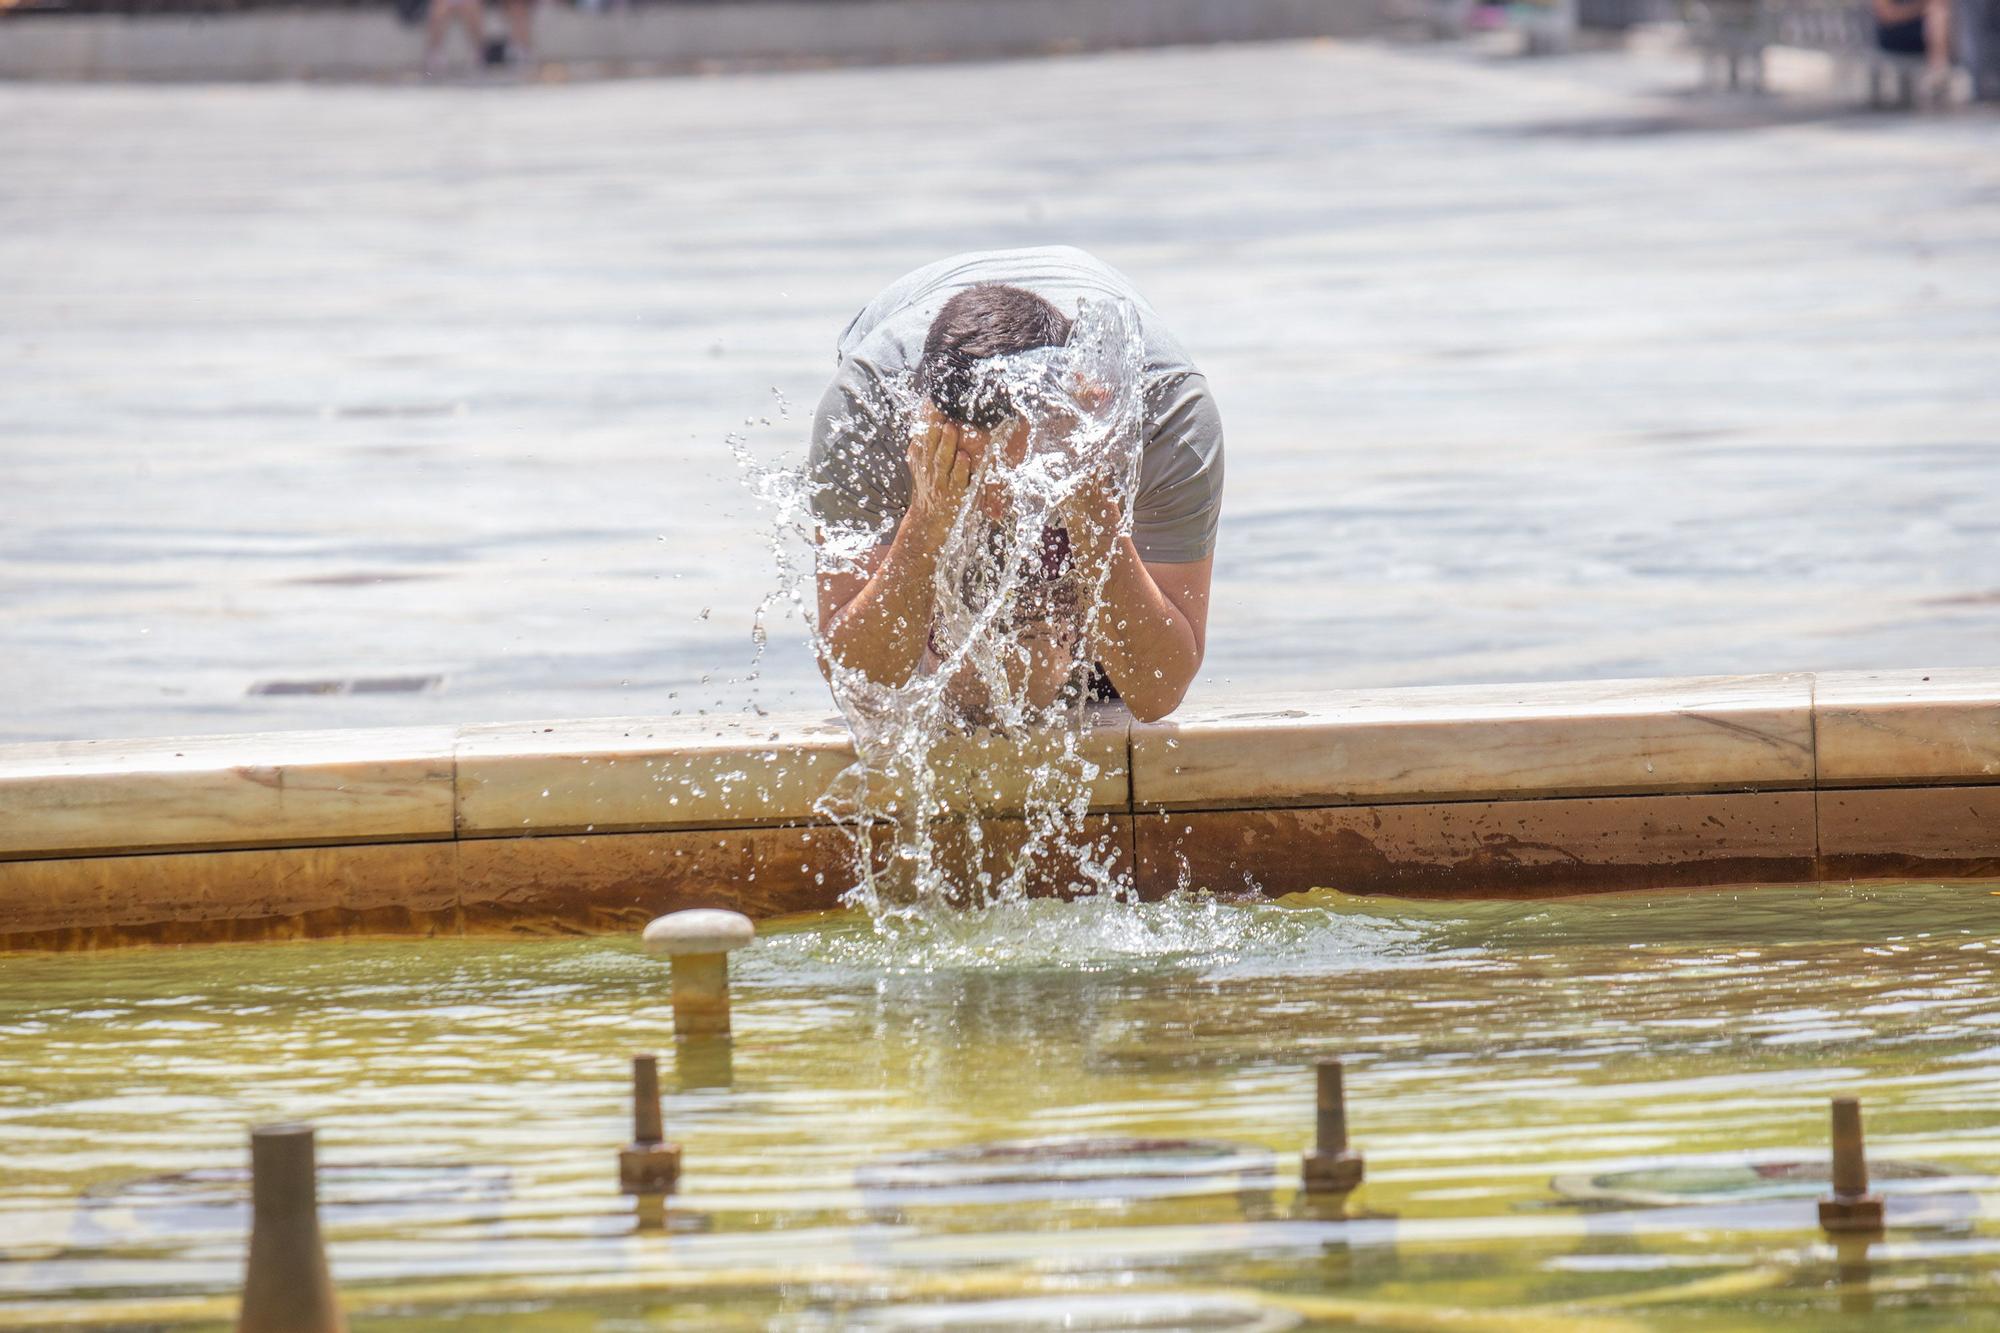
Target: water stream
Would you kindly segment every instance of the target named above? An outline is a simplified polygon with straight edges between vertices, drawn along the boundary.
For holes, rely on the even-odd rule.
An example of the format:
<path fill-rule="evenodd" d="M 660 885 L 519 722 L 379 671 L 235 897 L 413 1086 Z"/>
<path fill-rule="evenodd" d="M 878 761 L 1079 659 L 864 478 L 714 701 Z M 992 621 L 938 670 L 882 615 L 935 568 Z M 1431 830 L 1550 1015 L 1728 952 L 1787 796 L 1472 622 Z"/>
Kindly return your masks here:
<path fill-rule="evenodd" d="M 1015 447 L 988 449 L 937 560 L 927 662 L 907 682 L 883 683 L 821 651 L 835 703 L 854 735 L 859 758 L 820 799 L 819 810 L 850 837 L 854 885 L 847 897 L 889 935 L 950 937 L 960 910 L 1021 903 L 1032 886 L 1054 884 L 1073 896 L 1123 897 L 1130 892 L 1110 843 L 1086 829 L 1092 785 L 1101 768 L 1080 743 L 1089 714 L 1088 682 L 1107 570 L 1069 559 L 1073 537 L 1094 520 L 1084 502 L 1100 487 L 1114 501 L 1121 531 L 1129 532 L 1140 458 L 1145 346 L 1135 312 L 1118 301 L 1083 304 L 1067 344 L 980 361 L 974 398 L 1010 403 Z M 781 586 L 764 605 L 812 606 L 823 573 L 862 573 L 894 528 L 817 529 L 809 479 L 801 469 L 761 465 L 735 440 L 739 464 L 774 518 L 771 547 Z M 1058 636 L 1071 667 L 1071 687 L 1045 698 L 1033 687 L 1032 642 L 1038 634 Z M 920 391 L 910 383 L 890 384 L 906 433 L 918 418 Z M 1003 812 L 1011 821 L 999 843 L 978 815 Z"/>

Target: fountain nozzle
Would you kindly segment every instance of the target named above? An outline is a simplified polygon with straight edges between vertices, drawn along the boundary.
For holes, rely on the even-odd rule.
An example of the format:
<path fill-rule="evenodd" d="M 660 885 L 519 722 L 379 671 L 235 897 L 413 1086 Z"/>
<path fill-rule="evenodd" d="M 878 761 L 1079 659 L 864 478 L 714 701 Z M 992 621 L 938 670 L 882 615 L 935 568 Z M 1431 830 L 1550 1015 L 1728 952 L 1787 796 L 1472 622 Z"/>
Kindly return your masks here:
<path fill-rule="evenodd" d="M 752 921 L 741 913 L 717 909 L 693 909 L 670 914 L 653 920 L 646 926 L 641 940 L 649 953 L 670 959 L 671 997 L 677 1036 L 722 1036 L 730 1032 L 730 1005 L 727 968 L 727 954 L 750 943 L 756 934 Z"/>
<path fill-rule="evenodd" d="M 1883 1228 L 1883 1202 L 1879 1195 L 1868 1193 L 1868 1178 L 1859 1099 L 1852 1097 L 1836 1097 L 1831 1104 L 1832 1156 L 1832 1193 L 1817 1204 L 1820 1226 L 1831 1234 L 1879 1233 Z"/>
<path fill-rule="evenodd" d="M 657 1056 L 642 1055 L 633 1057 L 634 1112 L 634 1141 L 619 1152 L 620 1192 L 641 1195 L 663 1195 L 675 1189 L 680 1171 L 682 1152 L 680 1145 L 665 1142 L 658 1074 Z"/>
<path fill-rule="evenodd" d="M 1304 1154 L 1302 1162 L 1302 1183 L 1306 1194 L 1343 1196 L 1352 1192 L 1363 1181 L 1364 1158 L 1349 1147 L 1344 1098 L 1343 1066 L 1337 1058 L 1317 1061 L 1317 1111 L 1315 1147 Z"/>
<path fill-rule="evenodd" d="M 278 1124 L 251 1129 L 252 1228 L 236 1333 L 346 1333 L 347 1327 L 329 1271 L 318 1218 L 314 1130 L 303 1124 Z"/>

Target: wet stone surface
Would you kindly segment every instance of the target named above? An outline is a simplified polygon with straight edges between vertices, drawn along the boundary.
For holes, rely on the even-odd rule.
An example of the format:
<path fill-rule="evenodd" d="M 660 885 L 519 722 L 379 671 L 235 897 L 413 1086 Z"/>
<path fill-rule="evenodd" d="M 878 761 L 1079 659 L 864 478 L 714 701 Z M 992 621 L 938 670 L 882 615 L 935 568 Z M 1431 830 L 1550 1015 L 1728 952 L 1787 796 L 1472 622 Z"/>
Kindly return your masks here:
<path fill-rule="evenodd" d="M 0 291 L 0 740 L 133 735 L 825 705 L 798 620 L 779 617 L 753 684 L 752 607 L 775 585 L 762 522 L 723 440 L 739 429 L 762 457 L 797 452 L 843 324 L 886 280 L 952 250 L 1061 241 L 1087 246 L 1134 276 L 1209 373 L 1229 427 L 1229 478 L 1206 675 L 1195 691 L 1980 663 L 1999 629 L 2000 403 L 1990 389 L 2000 337 L 2000 124 L 1988 113 L 1871 117 L 1805 97 L 1748 115 L 1695 104 L 1690 60 L 1600 53 L 1529 65 L 1450 50 L 1318 43 L 1123 54 L 1037 62 L 526 87 L 12 87 L 0 89 Z M 434 688 L 253 692 L 268 682 L 429 681 Z"/>

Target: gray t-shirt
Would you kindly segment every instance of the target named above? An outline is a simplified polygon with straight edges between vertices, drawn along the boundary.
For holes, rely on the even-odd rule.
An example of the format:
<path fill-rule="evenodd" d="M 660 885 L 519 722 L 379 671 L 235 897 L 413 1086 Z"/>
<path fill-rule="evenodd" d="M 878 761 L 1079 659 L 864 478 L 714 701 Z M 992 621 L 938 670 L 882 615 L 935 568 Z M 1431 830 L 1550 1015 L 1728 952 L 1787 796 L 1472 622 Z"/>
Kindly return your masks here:
<path fill-rule="evenodd" d="M 1143 560 L 1182 564 L 1207 558 L 1214 546 L 1223 480 L 1222 424 L 1205 379 L 1127 278 L 1083 251 L 1067 246 L 962 254 L 925 266 L 894 282 L 858 313 L 839 339 L 839 369 L 816 409 L 809 460 L 815 517 L 824 528 L 872 528 L 886 541 L 909 504 L 908 425 L 885 385 L 902 382 L 916 369 L 931 322 L 944 303 L 958 291 L 983 283 L 1003 283 L 1031 290 L 1074 318 L 1080 299 L 1122 298 L 1135 309 L 1145 344 L 1145 430 L 1134 514 L 1134 541 Z"/>

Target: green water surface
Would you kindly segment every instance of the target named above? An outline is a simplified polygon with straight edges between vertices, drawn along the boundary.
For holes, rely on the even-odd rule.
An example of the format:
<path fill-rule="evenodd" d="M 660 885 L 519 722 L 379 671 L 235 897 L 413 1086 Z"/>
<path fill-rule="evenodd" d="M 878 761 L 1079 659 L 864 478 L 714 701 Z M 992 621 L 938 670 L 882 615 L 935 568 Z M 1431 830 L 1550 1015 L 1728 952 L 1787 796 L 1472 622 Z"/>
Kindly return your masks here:
<path fill-rule="evenodd" d="M 663 967 L 625 939 L 345 941 L 158 949 L 0 959 L 0 1327 L 228 1328 L 247 1226 L 246 1127 L 283 1119 L 317 1125 L 331 1263 L 357 1329 L 1400 1328 L 2000 1327 L 2000 901 L 1986 885 L 1805 888 L 1518 903 L 1424 903 L 1323 893 L 1256 905 L 1187 898 L 1144 907 L 1046 902 L 988 914 L 920 939 L 884 940 L 852 916 L 777 923 L 733 963 L 736 1036 L 731 1050 L 675 1048 Z M 1824 1156 L 1828 1097 L 1860 1095 L 1879 1176 L 1916 1162 L 1931 1171 L 1883 1181 L 1891 1229 L 1874 1245 L 1837 1252 L 1816 1230 L 1810 1167 Z M 661 1052 L 669 1135 L 685 1146 L 685 1175 L 660 1227 L 616 1187 L 616 1150 L 630 1137 L 628 1056 Z M 1369 1178 L 1343 1216 L 1297 1199 L 1298 1155 L 1312 1133 L 1314 1057 L 1345 1058 L 1352 1126 Z"/>

